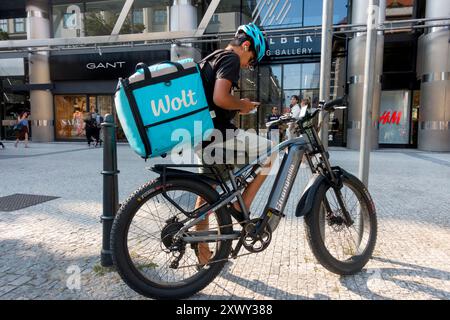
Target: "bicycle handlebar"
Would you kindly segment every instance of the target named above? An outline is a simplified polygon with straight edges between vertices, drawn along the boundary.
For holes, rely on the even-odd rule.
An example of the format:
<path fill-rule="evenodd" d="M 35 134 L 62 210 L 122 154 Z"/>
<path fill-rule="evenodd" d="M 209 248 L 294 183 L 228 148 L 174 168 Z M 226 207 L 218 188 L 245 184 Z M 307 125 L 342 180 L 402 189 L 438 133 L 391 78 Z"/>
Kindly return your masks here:
<path fill-rule="evenodd" d="M 323 110 L 328 111 L 332 110 L 334 106 L 341 105 L 345 102 L 344 101 L 345 97 L 341 97 L 334 100 L 329 101 L 325 103 L 321 102 L 324 104 L 322 106 Z M 320 102 L 319 105 L 321 105 Z"/>
<path fill-rule="evenodd" d="M 271 121 L 266 123 L 266 127 L 269 128 L 274 125 L 297 121 L 295 122 L 300 122 L 307 119 L 311 119 L 315 117 L 319 111 L 323 111 L 328 112 L 334 111 L 334 106 L 345 104 L 346 99 L 345 95 L 344 97 L 337 98 L 337 99 L 326 102 L 323 101 L 319 102 L 319 107 L 314 109 L 310 114 L 308 117 L 308 113 L 303 117 L 299 119 L 293 118 L 290 114 L 286 115 L 282 115 L 278 120 Z"/>

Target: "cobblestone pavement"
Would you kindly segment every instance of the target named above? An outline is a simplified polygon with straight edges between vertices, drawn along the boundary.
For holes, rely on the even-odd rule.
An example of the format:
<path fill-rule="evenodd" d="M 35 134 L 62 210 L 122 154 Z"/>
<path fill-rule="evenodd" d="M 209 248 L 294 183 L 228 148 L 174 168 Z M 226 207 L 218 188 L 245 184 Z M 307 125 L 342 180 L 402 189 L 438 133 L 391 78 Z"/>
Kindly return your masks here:
<path fill-rule="evenodd" d="M 382 150 L 372 153 L 369 187 L 375 202 L 379 221 L 378 241 L 373 258 L 361 272 L 353 276 L 341 277 L 329 272 L 317 263 L 307 244 L 303 227 L 303 220 L 294 216 L 296 201 L 309 176 L 308 169 L 301 169 L 286 211 L 287 216 L 280 224 L 268 249 L 256 255 L 247 255 L 228 263 L 219 277 L 193 299 L 450 299 L 450 153 L 432 153 L 403 150 Z M 6 143 L 6 149 L 0 151 L 0 197 L 18 193 L 53 196 L 60 198 L 19 210 L 0 213 L 0 299 L 140 299 L 144 298 L 127 287 L 116 273 L 99 267 L 102 231 L 99 219 L 102 209 L 102 150 L 85 147 L 82 143 L 31 144 L 31 148 L 14 148 L 12 143 Z M 156 176 L 144 169 L 155 161 L 144 162 L 125 145 L 118 147 L 120 202 L 139 185 Z M 357 174 L 359 152 L 342 149 L 333 149 L 331 153 L 331 162 Z M 261 211 L 273 180 L 269 178 L 257 196 L 252 212 Z"/>

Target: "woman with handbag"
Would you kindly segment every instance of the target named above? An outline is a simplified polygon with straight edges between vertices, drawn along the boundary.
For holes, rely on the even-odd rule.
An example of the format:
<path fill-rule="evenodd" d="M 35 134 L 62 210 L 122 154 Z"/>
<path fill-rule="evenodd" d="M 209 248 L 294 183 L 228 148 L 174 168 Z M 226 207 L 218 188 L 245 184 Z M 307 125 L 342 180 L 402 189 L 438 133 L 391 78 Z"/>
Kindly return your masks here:
<path fill-rule="evenodd" d="M 18 118 L 18 122 L 15 127 L 16 133 L 16 141 L 14 146 L 17 147 L 20 140 L 24 140 L 25 148 L 28 148 L 28 136 L 29 132 L 28 125 L 28 118 L 29 114 L 28 111 L 24 111 Z"/>

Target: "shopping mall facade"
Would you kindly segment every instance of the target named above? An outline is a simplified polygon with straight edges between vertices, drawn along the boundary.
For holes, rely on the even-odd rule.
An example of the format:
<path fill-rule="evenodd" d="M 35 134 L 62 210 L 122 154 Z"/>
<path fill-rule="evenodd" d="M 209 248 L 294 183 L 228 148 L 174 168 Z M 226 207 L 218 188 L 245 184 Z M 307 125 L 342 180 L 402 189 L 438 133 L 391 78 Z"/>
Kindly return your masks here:
<path fill-rule="evenodd" d="M 224 0 L 220 1 L 174 0 L 113 0 L 79 1 L 7 0 L 0 3 L 0 38 L 14 45 L 25 39 L 60 39 L 58 46 L 51 46 L 48 51 L 0 46 L 0 72 L 2 96 L 0 100 L 1 139 L 12 138 L 11 127 L 15 114 L 23 110 L 31 110 L 32 118 L 31 134 L 34 141 L 63 141 L 84 139 L 84 132 L 81 127 L 83 114 L 94 111 L 103 114 L 115 112 L 113 98 L 118 78 L 130 75 L 137 63 L 143 61 L 150 64 L 186 55 L 199 59 L 217 48 L 224 47 L 237 26 L 253 21 L 269 33 L 269 48 L 262 64 L 253 71 L 243 70 L 237 94 L 262 103 L 256 114 L 236 117 L 237 124 L 243 128 L 254 128 L 263 133 L 265 120 L 274 106 L 283 112 L 289 111 L 289 102 L 292 95 L 308 98 L 313 106 L 317 104 L 319 96 L 321 44 L 320 27 L 322 20 L 322 0 Z M 429 27 L 414 27 L 413 19 L 450 17 L 450 3 L 446 0 L 380 0 L 379 21 L 392 21 L 405 20 L 403 27 L 378 32 L 377 41 L 375 94 L 372 113 L 372 147 L 409 147 L 435 151 L 450 151 L 450 28 L 440 20 L 425 22 Z M 332 55 L 330 87 L 330 98 L 348 94 L 348 109 L 336 111 L 329 119 L 329 145 L 359 149 L 364 79 L 365 32 L 348 32 L 335 32 L 332 42 Z M 366 24 L 368 0 L 334 0 L 333 21 L 335 25 Z M 136 41 L 95 43 L 94 39 L 113 34 L 124 5 L 132 4 L 118 34 L 139 34 Z M 204 36 L 195 38 L 190 47 L 182 46 L 174 35 L 187 30 L 201 30 Z M 68 38 L 71 45 L 63 45 Z M 218 3 L 214 10 L 207 9 Z"/>

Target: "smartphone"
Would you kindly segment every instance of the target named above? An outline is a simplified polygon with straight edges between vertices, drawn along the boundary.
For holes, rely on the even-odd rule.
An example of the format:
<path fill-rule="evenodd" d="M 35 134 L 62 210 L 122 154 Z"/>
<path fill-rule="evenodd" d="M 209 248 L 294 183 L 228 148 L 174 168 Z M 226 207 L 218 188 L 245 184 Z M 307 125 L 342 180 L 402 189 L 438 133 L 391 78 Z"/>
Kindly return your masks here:
<path fill-rule="evenodd" d="M 253 114 L 257 112 L 257 108 L 259 107 L 261 103 L 259 102 L 253 102 L 252 100 L 252 102 L 255 106 L 255 107 L 251 112 L 250 110 L 249 114 Z"/>

